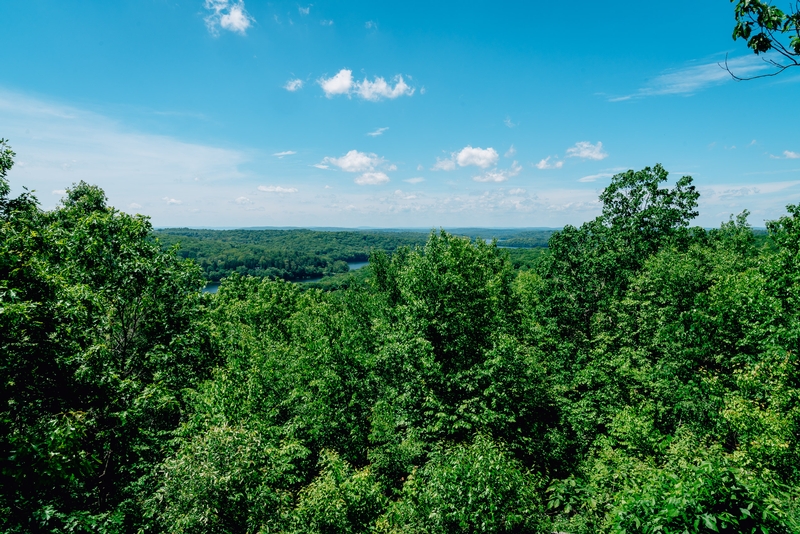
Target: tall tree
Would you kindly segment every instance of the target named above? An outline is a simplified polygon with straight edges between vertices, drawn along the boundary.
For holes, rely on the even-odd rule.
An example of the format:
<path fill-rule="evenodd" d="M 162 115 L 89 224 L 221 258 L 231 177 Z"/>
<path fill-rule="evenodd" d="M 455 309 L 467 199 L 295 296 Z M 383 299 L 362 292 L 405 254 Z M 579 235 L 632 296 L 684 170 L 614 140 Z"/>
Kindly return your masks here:
<path fill-rule="evenodd" d="M 139 513 L 135 492 L 145 484 L 152 465 L 160 460 L 170 434 L 181 420 L 182 390 L 204 376 L 207 366 L 197 320 L 201 310 L 203 280 L 197 267 L 166 250 L 150 237 L 152 229 L 146 217 L 123 214 L 106 205 L 104 191 L 81 182 L 69 189 L 61 206 L 51 212 L 42 211 L 30 193 L 11 200 L 5 175 L 11 167 L 13 154 L 3 143 L 0 154 L 0 377 L 0 532 L 130 531 Z"/>

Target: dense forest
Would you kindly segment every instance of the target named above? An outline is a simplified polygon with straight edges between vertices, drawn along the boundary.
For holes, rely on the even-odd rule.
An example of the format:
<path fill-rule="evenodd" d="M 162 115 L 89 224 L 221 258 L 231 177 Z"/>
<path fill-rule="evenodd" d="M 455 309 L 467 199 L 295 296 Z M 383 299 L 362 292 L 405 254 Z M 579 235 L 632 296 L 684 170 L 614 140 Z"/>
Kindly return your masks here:
<path fill-rule="evenodd" d="M 297 281 L 349 272 L 348 262 L 367 262 L 372 251 L 380 250 L 390 253 L 403 246 L 411 247 L 424 244 L 427 238 L 425 233 L 410 231 L 363 230 L 353 231 L 316 231 L 305 229 L 277 230 L 273 229 L 221 230 L 172 228 L 155 230 L 153 234 L 165 247 L 178 246 L 177 253 L 183 258 L 191 258 L 202 268 L 205 279 L 216 282 L 233 273 L 258 277 L 268 277 Z M 553 230 L 527 230 L 454 229 L 450 233 L 477 238 L 497 237 L 500 246 L 519 248 L 545 248 Z M 528 267 L 538 254 L 530 251 L 515 251 L 513 255 L 518 266 Z M 338 282 L 326 281 L 329 286 Z"/>
<path fill-rule="evenodd" d="M 231 273 L 215 295 L 202 294 L 203 268 L 162 243 L 146 217 L 126 214 L 108 206 L 102 190 L 81 182 L 70 187 L 58 208 L 45 212 L 29 191 L 11 199 L 8 177 L 14 154 L 0 141 L 0 532 L 174 532 L 195 533 L 340 532 L 790 533 L 800 531 L 800 345 L 800 206 L 789 205 L 785 216 L 768 223 L 766 237 L 758 242 L 743 213 L 711 230 L 693 227 L 699 195 L 688 176 L 671 182 L 662 166 L 617 174 L 600 196 L 603 213 L 589 223 L 555 232 L 526 269 L 514 270 L 508 249 L 441 231 L 431 233 L 422 245 L 397 247 L 391 254 L 374 249 L 363 276 L 336 290 L 303 289 L 293 282 Z"/>
<path fill-rule="evenodd" d="M 203 230 L 181 228 L 183 229 L 160 229 L 153 234 L 166 246 L 179 245 L 177 253 L 184 258 L 191 258 L 200 266 L 207 280 L 218 281 L 233 273 L 250 276 L 280 278 L 286 280 L 301 280 L 309 278 L 348 272 L 347 262 L 366 262 L 372 250 L 383 250 L 392 252 L 401 246 L 424 245 L 426 235 L 416 232 L 319 231 L 299 229 L 287 230 Z"/>

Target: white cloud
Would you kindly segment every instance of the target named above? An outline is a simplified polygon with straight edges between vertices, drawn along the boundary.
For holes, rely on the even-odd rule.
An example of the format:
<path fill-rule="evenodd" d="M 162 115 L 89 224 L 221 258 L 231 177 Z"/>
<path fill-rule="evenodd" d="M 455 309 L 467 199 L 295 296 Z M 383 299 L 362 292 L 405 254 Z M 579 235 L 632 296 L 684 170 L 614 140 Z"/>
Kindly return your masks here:
<path fill-rule="evenodd" d="M 594 182 L 599 179 L 604 178 L 609 178 L 614 175 L 610 173 L 599 173 L 597 174 L 585 176 L 579 179 L 578 182 L 582 182 L 585 183 L 590 182 Z"/>
<path fill-rule="evenodd" d="M 167 196 L 168 197 L 163 197 L 162 201 L 163 200 L 165 200 L 168 205 L 178 205 L 182 204 L 182 201 L 174 198 L 171 198 Z"/>
<path fill-rule="evenodd" d="M 329 165 L 321 164 L 314 164 L 310 166 L 312 166 L 319 169 L 329 169 Z"/>
<path fill-rule="evenodd" d="M 788 159 L 800 159 L 800 153 L 787 150 L 783 152 L 784 156 Z"/>
<path fill-rule="evenodd" d="M 258 186 L 257 190 L 265 192 L 284 193 L 297 193 L 299 189 L 293 188 L 286 188 L 279 186 Z"/>
<path fill-rule="evenodd" d="M 295 92 L 303 87 L 303 81 L 300 79 L 289 79 L 283 87 L 283 88 L 291 92 Z"/>
<path fill-rule="evenodd" d="M 161 200 L 165 195 L 195 206 L 210 191 L 218 191 L 211 197 L 215 199 L 236 198 L 233 184 L 249 176 L 240 166 L 250 161 L 254 150 L 236 150 L 186 142 L 172 137 L 137 131 L 135 127 L 95 113 L 10 92 L 0 89 L 0 121 L 6 137 L 12 139 L 14 150 L 26 164 L 14 167 L 13 190 L 21 183 L 40 192 L 66 189 L 67 185 L 80 179 L 103 188 L 111 205 L 127 208 L 133 202 L 144 204 L 155 225 L 163 226 L 210 225 L 225 226 L 222 216 L 204 207 L 204 218 L 192 219 L 189 214 Z M 52 209 L 60 198 L 55 195 L 41 195 L 42 209 Z M 72 167 L 66 172 L 61 166 L 68 161 Z"/>
<path fill-rule="evenodd" d="M 408 179 L 402 181 L 412 184 L 416 184 L 424 181 L 426 180 L 422 177 L 415 177 Z"/>
<path fill-rule="evenodd" d="M 450 171 L 455 170 L 456 166 L 455 161 L 451 158 L 441 159 L 437 157 L 437 161 L 431 169 L 431 170 L 436 171 L 440 170 L 445 171 Z"/>
<path fill-rule="evenodd" d="M 316 81 L 322 88 L 328 98 L 338 95 L 345 95 L 349 96 L 353 94 L 369 101 L 378 101 L 384 98 L 393 99 L 406 95 L 411 97 L 415 89 L 407 85 L 401 75 L 394 76 L 394 88 L 382 77 L 376 77 L 372 82 L 366 78 L 360 82 L 354 82 L 351 69 L 343 69 L 331 78 L 321 78 Z"/>
<path fill-rule="evenodd" d="M 391 181 L 385 173 L 381 172 L 367 172 L 358 177 L 354 179 L 354 182 L 359 185 L 377 185 Z"/>
<path fill-rule="evenodd" d="M 468 145 L 468 146 L 462 149 L 455 157 L 456 162 L 462 167 L 472 165 L 485 169 L 497 163 L 499 156 L 497 152 L 492 148 L 483 149 L 478 147 L 474 148 Z"/>
<path fill-rule="evenodd" d="M 65 189 L 56 189 L 52 191 L 52 194 L 63 195 L 67 194 Z"/>
<path fill-rule="evenodd" d="M 399 189 L 394 192 L 396 196 L 397 196 L 405 200 L 412 200 L 417 198 L 418 197 L 414 194 L 408 194 Z"/>
<path fill-rule="evenodd" d="M 272 154 L 274 156 L 280 159 L 286 156 L 296 154 L 296 151 L 292 151 L 290 150 L 288 151 L 284 151 Z"/>
<path fill-rule="evenodd" d="M 477 182 L 502 182 L 507 180 L 508 176 L 504 172 L 495 170 L 496 171 L 489 171 L 481 175 L 474 176 L 473 180 Z"/>
<path fill-rule="evenodd" d="M 330 78 L 320 78 L 318 82 L 328 98 L 341 94 L 349 94 L 353 86 L 352 70 L 347 69 L 342 69 L 337 74 Z"/>
<path fill-rule="evenodd" d="M 370 20 L 365 23 L 365 28 L 368 29 L 377 29 L 377 23 L 374 23 L 376 22 Z"/>
<path fill-rule="evenodd" d="M 508 149 L 504 155 L 504 157 L 508 157 L 506 158 L 513 157 L 516 153 L 517 151 L 513 144 L 512 144 L 510 148 Z"/>
<path fill-rule="evenodd" d="M 129 203 L 129 208 L 132 209 L 139 209 L 143 207 L 140 204 L 136 203 L 131 203 L 130 205 Z"/>
<path fill-rule="evenodd" d="M 393 88 L 383 77 L 377 77 L 371 82 L 366 78 L 361 82 L 355 83 L 355 90 L 357 95 L 369 101 L 377 101 L 383 98 L 394 99 L 405 95 L 410 96 L 414 94 L 414 89 L 407 85 L 401 75 L 397 75 L 394 79 L 395 84 Z"/>
<path fill-rule="evenodd" d="M 551 157 L 549 156 L 539 161 L 535 166 L 540 170 L 551 169 L 559 169 L 563 167 L 564 162 L 559 160 L 560 161 L 555 161 L 551 164 L 550 161 Z"/>
<path fill-rule="evenodd" d="M 424 166 L 422 164 L 418 164 L 417 169 L 419 171 L 420 171 L 424 170 Z"/>
<path fill-rule="evenodd" d="M 376 137 L 381 135 L 390 128 L 388 127 L 380 127 L 375 130 L 375 131 L 367 133 L 366 135 L 369 136 Z"/>
<path fill-rule="evenodd" d="M 235 1 L 227 0 L 205 0 L 205 8 L 211 12 L 205 18 L 206 25 L 210 33 L 215 36 L 219 34 L 219 28 L 220 28 L 244 35 L 254 20 L 247 12 L 242 0 Z"/>
<path fill-rule="evenodd" d="M 242 205 L 251 204 L 252 202 L 250 199 L 244 196 L 241 196 L 237 198 L 236 197 L 235 202 L 238 204 Z"/>
<path fill-rule="evenodd" d="M 525 193 L 526 191 L 525 189 L 519 188 L 514 188 L 516 189 L 511 189 L 509 192 L 509 194 L 514 195 L 520 195 Z"/>
<path fill-rule="evenodd" d="M 568 148 L 566 152 L 567 157 L 575 157 L 583 159 L 600 160 L 605 159 L 609 155 L 603 151 L 602 142 L 598 142 L 596 146 L 586 141 L 576 142 L 575 146 Z"/>
<path fill-rule="evenodd" d="M 510 128 L 513 128 L 518 125 L 517 124 L 513 123 L 511 119 L 507 116 L 504 122 L 505 125 Z"/>
<path fill-rule="evenodd" d="M 646 86 L 641 88 L 634 94 L 612 98 L 608 99 L 613 102 L 623 101 L 651 96 L 672 95 L 690 95 L 709 87 L 732 81 L 731 75 L 720 62 L 716 61 L 667 71 L 649 81 Z M 728 66 L 733 73 L 740 77 L 745 77 L 757 75 L 772 67 L 760 57 L 749 55 L 728 60 Z"/>
<path fill-rule="evenodd" d="M 481 175 L 474 176 L 472 180 L 479 182 L 502 182 L 507 180 L 511 177 L 518 175 L 521 172 L 522 168 L 517 161 L 514 161 L 510 169 L 500 170 L 496 169 L 488 171 Z"/>
<path fill-rule="evenodd" d="M 352 150 L 340 158 L 326 157 L 323 160 L 323 164 L 331 164 L 347 172 L 355 172 L 372 171 L 376 167 L 384 163 L 385 160 L 373 153 L 368 154 L 360 152 L 356 150 Z"/>
<path fill-rule="evenodd" d="M 324 26 L 330 26 L 334 24 L 334 21 L 332 20 L 321 20 L 320 23 Z"/>
<path fill-rule="evenodd" d="M 298 10 L 300 14 L 304 16 L 309 14 L 310 12 L 310 8 L 311 8 L 313 4 L 306 7 L 304 7 L 298 6 Z"/>

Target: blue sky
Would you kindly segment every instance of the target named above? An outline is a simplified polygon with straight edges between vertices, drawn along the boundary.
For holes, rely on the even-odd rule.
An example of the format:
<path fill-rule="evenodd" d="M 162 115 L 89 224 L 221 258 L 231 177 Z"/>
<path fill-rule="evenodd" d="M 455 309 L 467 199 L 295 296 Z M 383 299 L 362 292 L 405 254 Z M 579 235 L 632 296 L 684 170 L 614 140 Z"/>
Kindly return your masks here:
<path fill-rule="evenodd" d="M 64 189 L 80 179 L 102 186 L 118 209 L 150 215 L 155 226 L 334 226 L 413 227 L 452 226 L 530 227 L 578 224 L 599 214 L 598 194 L 616 171 L 661 163 L 674 175 L 691 174 L 702 194 L 700 224 L 710 227 L 747 208 L 755 227 L 784 213 L 785 204 L 800 202 L 799 73 L 788 71 L 778 77 L 737 83 L 716 65 L 727 56 L 737 74 L 762 74 L 763 63 L 731 38 L 734 8 L 728 1 L 614 2 L 326 2 L 303 3 L 214 0 L 25 1 L 0 4 L 0 137 L 8 138 L 18 157 L 10 176 L 13 189 L 33 188 L 46 209 L 56 205 Z"/>

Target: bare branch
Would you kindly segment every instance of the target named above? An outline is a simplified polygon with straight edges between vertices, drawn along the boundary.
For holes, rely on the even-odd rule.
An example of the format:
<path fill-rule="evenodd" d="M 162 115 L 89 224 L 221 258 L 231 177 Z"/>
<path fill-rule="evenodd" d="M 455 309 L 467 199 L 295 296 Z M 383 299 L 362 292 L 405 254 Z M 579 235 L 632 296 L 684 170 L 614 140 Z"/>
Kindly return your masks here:
<path fill-rule="evenodd" d="M 788 65 L 781 64 L 771 59 L 761 58 L 764 62 L 769 64 L 776 68 L 777 70 L 773 72 L 749 77 L 740 77 L 733 73 L 728 64 L 728 55 L 726 54 L 724 65 L 719 63 L 718 64 L 721 68 L 727 71 L 734 80 L 739 81 L 747 81 L 762 78 L 766 78 L 775 76 L 781 73 L 785 70 L 792 67 L 800 66 L 800 63 L 794 58 L 789 58 L 793 62 Z"/>

